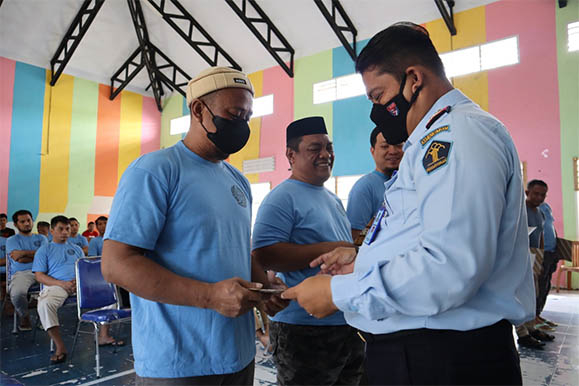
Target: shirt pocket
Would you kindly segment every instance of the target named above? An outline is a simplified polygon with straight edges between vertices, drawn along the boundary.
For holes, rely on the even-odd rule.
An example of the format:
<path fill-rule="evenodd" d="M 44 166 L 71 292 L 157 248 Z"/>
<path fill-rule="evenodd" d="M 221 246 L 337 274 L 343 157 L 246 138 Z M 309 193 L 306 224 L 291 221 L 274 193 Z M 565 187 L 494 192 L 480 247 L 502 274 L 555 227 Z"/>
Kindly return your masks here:
<path fill-rule="evenodd" d="M 412 189 L 404 189 L 406 190 L 401 190 L 401 194 L 402 210 L 405 223 L 417 218 L 417 206 L 418 204 L 417 199 L 417 195 L 416 190 Z"/>

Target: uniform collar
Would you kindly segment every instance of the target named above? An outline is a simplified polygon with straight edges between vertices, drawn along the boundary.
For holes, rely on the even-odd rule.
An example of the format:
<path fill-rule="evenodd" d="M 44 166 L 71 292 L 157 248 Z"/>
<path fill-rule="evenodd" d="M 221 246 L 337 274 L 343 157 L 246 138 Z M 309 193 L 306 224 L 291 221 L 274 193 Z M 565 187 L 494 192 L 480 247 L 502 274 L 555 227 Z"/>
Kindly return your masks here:
<path fill-rule="evenodd" d="M 438 110 L 442 109 L 447 106 L 453 106 L 468 99 L 460 90 L 456 89 L 452 89 L 445 94 L 440 97 L 432 106 L 419 123 L 406 142 L 403 148 L 404 151 L 413 144 L 418 142 L 420 138 L 424 135 L 426 125 L 430 119 Z"/>

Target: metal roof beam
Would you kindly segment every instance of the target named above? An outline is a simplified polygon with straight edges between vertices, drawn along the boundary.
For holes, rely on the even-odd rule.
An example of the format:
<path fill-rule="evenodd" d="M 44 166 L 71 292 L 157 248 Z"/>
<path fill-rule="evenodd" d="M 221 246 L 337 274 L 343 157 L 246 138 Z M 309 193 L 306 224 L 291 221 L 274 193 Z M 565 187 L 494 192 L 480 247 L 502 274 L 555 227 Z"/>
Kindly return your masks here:
<path fill-rule="evenodd" d="M 50 62 L 51 70 L 51 78 L 50 85 L 54 86 L 68 63 L 72 56 L 103 4 L 105 0 L 85 0 L 72 22 L 67 31 Z"/>
<path fill-rule="evenodd" d="M 145 65 L 142 59 L 141 50 L 139 46 L 133 53 L 123 64 L 115 73 L 111 78 L 111 87 L 110 100 L 114 99 L 130 82 L 142 69 Z M 115 87 L 115 83 L 120 83 L 116 88 Z"/>
<path fill-rule="evenodd" d="M 327 9 L 322 0 L 313 0 L 330 26 L 354 62 L 357 58 L 356 47 L 356 43 L 357 31 L 351 20 L 338 0 L 331 0 L 332 7 L 331 12 Z M 352 44 L 350 44 L 344 33 L 350 33 L 352 36 Z M 337 18 L 338 14 L 346 25 L 339 25 Z"/>
<path fill-rule="evenodd" d="M 457 31 L 454 22 L 453 8 L 455 5 L 455 0 L 433 0 L 438 8 L 441 15 L 451 35 L 453 36 L 457 34 Z M 446 9 L 444 2 L 446 2 L 448 6 L 449 10 Z"/>
<path fill-rule="evenodd" d="M 293 78 L 294 56 L 295 52 L 293 48 L 270 19 L 254 0 L 241 0 L 241 8 L 238 4 L 238 1 L 232 0 L 226 0 L 227 3 L 261 43 L 288 75 Z M 255 25 L 260 23 L 265 24 L 267 28 L 266 36 L 263 36 L 261 32 L 257 29 Z M 253 13 L 257 13 L 260 17 L 248 17 L 248 4 L 252 7 Z M 290 54 L 289 67 L 280 55 L 280 53 Z M 282 46 L 274 46 L 272 43 L 272 33 L 279 42 Z"/>

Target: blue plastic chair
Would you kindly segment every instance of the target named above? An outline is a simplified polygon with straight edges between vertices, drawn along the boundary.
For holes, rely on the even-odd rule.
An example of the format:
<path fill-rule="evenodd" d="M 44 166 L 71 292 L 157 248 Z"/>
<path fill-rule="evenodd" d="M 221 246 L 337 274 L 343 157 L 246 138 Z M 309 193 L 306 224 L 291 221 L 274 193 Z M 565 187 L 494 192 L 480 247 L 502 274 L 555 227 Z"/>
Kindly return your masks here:
<path fill-rule="evenodd" d="M 72 358 L 79 333 L 94 333 L 96 356 L 96 371 L 97 377 L 100 377 L 100 362 L 98 336 L 99 329 L 102 325 L 125 322 L 131 319 L 131 309 L 120 309 L 115 287 L 113 284 L 106 282 L 102 275 L 101 268 L 101 256 L 97 257 L 87 257 L 78 259 L 75 265 L 77 292 L 77 304 L 78 318 L 79 322 L 76 331 L 70 358 Z M 87 323 L 93 325 L 93 331 L 81 331 L 80 328 L 83 323 Z M 116 309 L 101 309 L 113 305 Z M 84 314 L 81 310 L 85 310 Z"/>

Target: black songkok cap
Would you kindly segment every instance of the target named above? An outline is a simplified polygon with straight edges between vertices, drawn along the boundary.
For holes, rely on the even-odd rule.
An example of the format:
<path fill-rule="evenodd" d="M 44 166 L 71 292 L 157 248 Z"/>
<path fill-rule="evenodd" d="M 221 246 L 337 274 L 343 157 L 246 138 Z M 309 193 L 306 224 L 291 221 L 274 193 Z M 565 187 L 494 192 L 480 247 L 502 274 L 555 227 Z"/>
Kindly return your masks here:
<path fill-rule="evenodd" d="M 328 134 L 326 128 L 325 123 L 323 117 L 319 116 L 313 117 L 308 117 L 297 120 L 289 124 L 287 128 L 286 135 L 286 143 L 290 141 L 291 139 L 304 136 L 304 135 L 321 134 Z"/>

